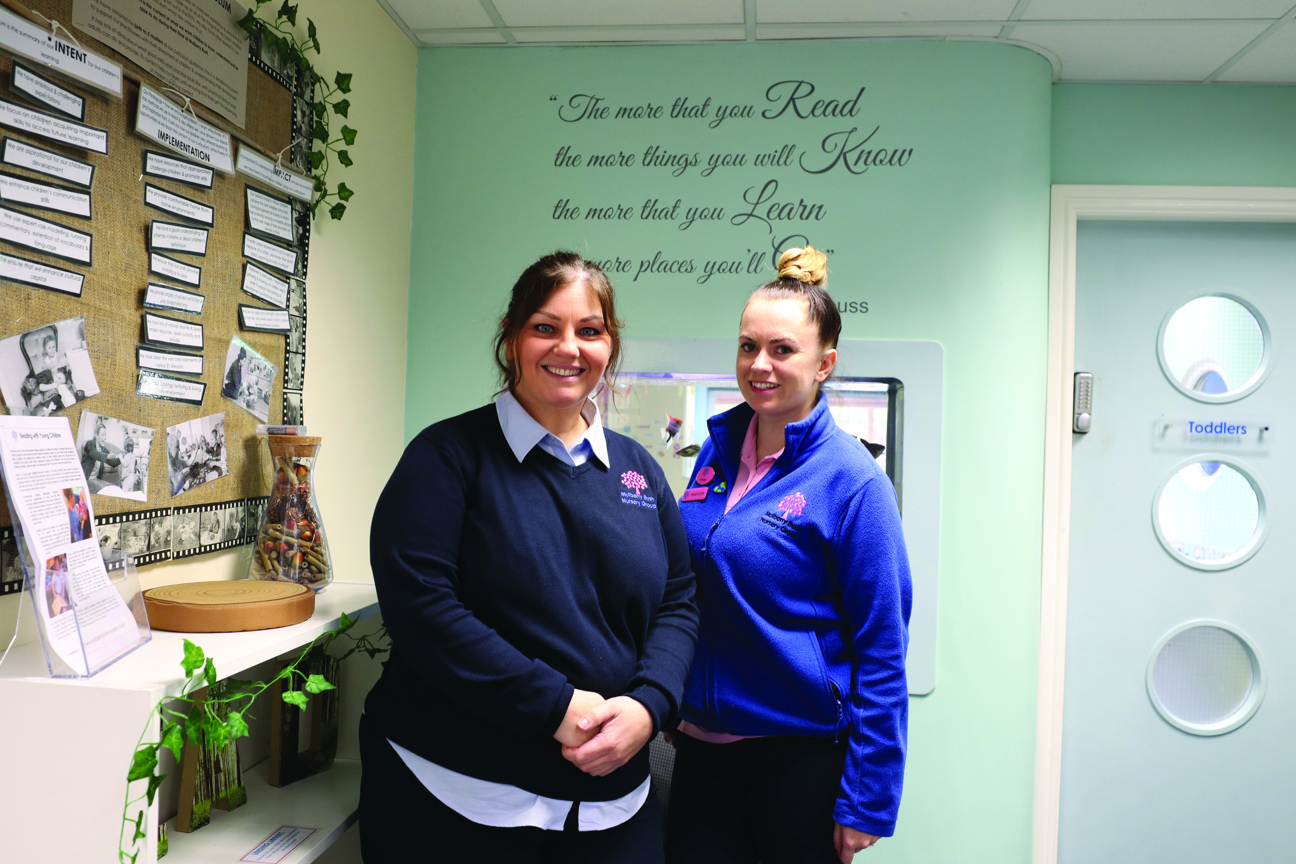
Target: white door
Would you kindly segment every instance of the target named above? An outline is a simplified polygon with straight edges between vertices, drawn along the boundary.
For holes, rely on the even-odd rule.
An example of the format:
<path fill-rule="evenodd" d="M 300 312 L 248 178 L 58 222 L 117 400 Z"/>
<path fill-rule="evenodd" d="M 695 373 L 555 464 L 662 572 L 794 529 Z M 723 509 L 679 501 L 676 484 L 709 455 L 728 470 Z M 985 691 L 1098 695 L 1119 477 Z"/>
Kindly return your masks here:
<path fill-rule="evenodd" d="M 1296 861 L 1290 828 L 1296 812 L 1296 511 L 1296 384 L 1292 356 L 1296 317 L 1296 226 L 1292 225 L 1081 221 L 1077 233 L 1075 370 L 1093 373 L 1092 431 L 1073 436 L 1071 528 L 1058 858 L 1062 864 Z"/>

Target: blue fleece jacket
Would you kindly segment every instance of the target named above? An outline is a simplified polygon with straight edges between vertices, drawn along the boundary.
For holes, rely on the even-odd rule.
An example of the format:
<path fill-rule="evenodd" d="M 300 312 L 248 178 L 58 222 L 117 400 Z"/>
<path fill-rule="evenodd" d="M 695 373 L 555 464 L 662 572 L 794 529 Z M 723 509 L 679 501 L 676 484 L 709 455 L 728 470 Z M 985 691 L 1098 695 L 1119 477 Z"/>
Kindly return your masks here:
<path fill-rule="evenodd" d="M 754 411 L 744 404 L 709 420 L 710 439 L 702 445 L 689 488 L 707 488 L 706 498 L 686 493 L 681 506 L 698 583 L 699 639 L 681 710 L 682 718 L 711 731 L 743 735 L 796 735 L 846 737 L 849 749 L 833 819 L 838 823 L 880 836 L 893 835 L 903 781 L 908 703 L 905 663 L 912 595 L 909 567 L 894 490 L 887 476 L 858 441 L 837 427 L 822 395 L 809 417 L 786 427 L 786 447 L 765 478 L 726 514 L 724 501 L 737 475 L 742 444 Z M 703 485 L 696 481 L 706 467 L 716 472 Z"/>

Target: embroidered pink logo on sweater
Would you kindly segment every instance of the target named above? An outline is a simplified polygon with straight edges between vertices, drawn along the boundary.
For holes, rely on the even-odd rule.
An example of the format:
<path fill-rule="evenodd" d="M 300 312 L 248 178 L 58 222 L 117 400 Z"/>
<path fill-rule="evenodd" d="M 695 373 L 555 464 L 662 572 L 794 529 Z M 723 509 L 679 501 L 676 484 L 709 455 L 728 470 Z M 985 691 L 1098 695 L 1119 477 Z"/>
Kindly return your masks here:
<path fill-rule="evenodd" d="M 624 485 L 636 494 L 641 494 L 648 486 L 646 479 L 640 474 L 634 471 L 627 471 L 621 475 L 621 480 Z"/>
<path fill-rule="evenodd" d="M 783 498 L 776 507 L 781 513 L 782 518 L 786 520 L 790 517 L 802 515 L 807 502 L 806 498 L 799 492 L 795 492 Z"/>

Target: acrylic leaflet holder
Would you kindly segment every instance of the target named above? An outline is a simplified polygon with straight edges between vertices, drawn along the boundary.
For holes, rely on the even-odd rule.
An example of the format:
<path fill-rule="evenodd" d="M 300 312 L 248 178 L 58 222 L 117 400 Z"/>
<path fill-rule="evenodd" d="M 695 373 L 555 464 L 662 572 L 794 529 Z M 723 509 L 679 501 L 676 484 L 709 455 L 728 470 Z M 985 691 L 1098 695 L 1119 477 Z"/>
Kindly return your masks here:
<path fill-rule="evenodd" d="M 0 414 L 0 475 L 24 574 L 22 597 L 19 602 L 19 622 L 26 607 L 34 617 L 50 675 L 56 678 L 84 678 L 93 676 L 152 639 L 133 557 L 113 550 L 106 557 L 99 547 L 89 499 L 89 490 L 73 447 L 69 453 L 64 439 L 71 436 L 66 417 L 20 417 L 12 410 Z M 38 453 L 35 444 L 22 453 L 23 442 L 37 437 L 50 445 Z M 72 479 L 73 467 L 80 480 Z"/>

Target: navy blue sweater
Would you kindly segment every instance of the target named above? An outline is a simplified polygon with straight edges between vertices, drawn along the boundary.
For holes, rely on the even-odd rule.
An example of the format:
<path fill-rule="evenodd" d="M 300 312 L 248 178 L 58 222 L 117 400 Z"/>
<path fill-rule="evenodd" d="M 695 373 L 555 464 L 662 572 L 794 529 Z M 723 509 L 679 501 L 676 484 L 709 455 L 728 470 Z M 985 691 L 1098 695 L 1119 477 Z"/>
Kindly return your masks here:
<path fill-rule="evenodd" d="M 647 748 L 606 778 L 589 777 L 563 758 L 554 737 L 576 688 L 636 698 L 647 708 L 657 729 L 675 715 L 694 648 L 698 620 L 687 543 L 677 506 L 658 464 L 634 441 L 605 429 L 610 469 L 592 459 L 574 469 L 535 446 L 520 464 L 507 444 L 492 404 L 428 427 L 410 443 L 379 500 L 371 530 L 371 562 L 381 610 L 393 641 L 392 654 L 366 703 L 366 714 L 385 736 L 425 758 L 460 773 L 565 800 L 608 801 L 631 793 L 648 775 Z"/>
<path fill-rule="evenodd" d="M 742 735 L 803 735 L 845 738 L 850 745 L 833 818 L 839 823 L 879 836 L 893 835 L 903 782 L 908 704 L 905 666 L 911 598 L 909 567 L 893 485 L 860 443 L 836 426 L 823 395 L 807 419 L 786 426 L 786 446 L 764 479 L 725 514 L 724 507 L 738 470 L 742 445 L 754 411 L 744 404 L 709 420 L 710 437 L 698 455 L 691 488 L 707 488 L 706 498 L 681 503 L 697 577 L 702 626 L 681 716 L 706 730 Z M 709 467 L 715 474 L 699 485 L 697 473 Z"/>

